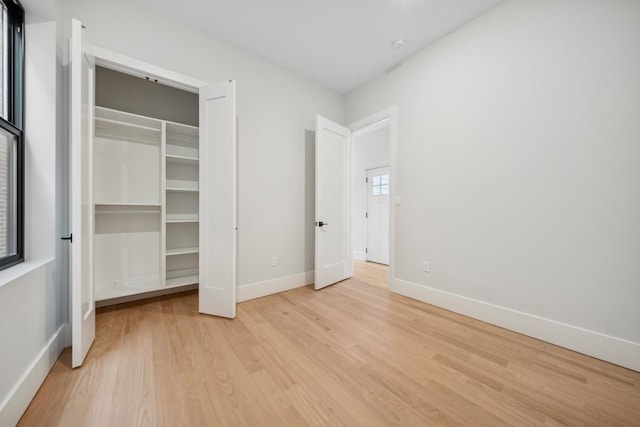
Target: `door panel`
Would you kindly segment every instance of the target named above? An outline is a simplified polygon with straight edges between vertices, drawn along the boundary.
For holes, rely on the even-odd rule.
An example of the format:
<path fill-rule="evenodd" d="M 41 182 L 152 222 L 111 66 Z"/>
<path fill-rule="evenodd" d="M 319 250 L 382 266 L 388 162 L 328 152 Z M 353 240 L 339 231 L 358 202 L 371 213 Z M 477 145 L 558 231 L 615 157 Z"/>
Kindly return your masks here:
<path fill-rule="evenodd" d="M 200 278 L 199 291 L 199 309 L 201 313 L 231 318 L 236 317 L 236 118 L 235 81 L 226 81 L 200 89 L 200 156 L 199 181 L 200 190 L 199 237 L 200 247 L 199 274 Z"/>
<path fill-rule="evenodd" d="M 318 115 L 316 127 L 316 163 L 315 171 L 316 211 L 315 246 L 315 289 L 320 289 L 352 276 L 349 210 L 349 176 L 351 132 L 346 128 Z"/>
<path fill-rule="evenodd" d="M 390 189 L 389 174 L 389 167 L 384 167 L 367 170 L 367 261 L 375 262 L 387 265 L 389 264 L 389 193 Z"/>
<path fill-rule="evenodd" d="M 72 366 L 77 367 L 82 364 L 95 337 L 95 301 L 93 289 L 93 246 L 92 242 L 94 221 L 92 178 L 93 108 L 94 102 L 94 68 L 93 59 L 86 54 L 82 25 L 78 20 L 72 20 L 69 67 L 70 76 L 70 208 L 72 241 L 70 245 L 70 272 L 72 339 Z"/>

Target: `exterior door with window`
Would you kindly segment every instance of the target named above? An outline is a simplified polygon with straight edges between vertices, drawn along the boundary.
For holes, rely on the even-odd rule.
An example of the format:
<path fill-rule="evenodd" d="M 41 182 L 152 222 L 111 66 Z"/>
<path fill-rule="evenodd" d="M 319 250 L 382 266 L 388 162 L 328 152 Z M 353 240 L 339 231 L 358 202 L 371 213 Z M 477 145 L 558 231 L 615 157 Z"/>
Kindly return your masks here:
<path fill-rule="evenodd" d="M 389 166 L 367 170 L 367 261 L 388 265 L 389 261 L 389 193 L 390 189 L 389 174 Z"/>

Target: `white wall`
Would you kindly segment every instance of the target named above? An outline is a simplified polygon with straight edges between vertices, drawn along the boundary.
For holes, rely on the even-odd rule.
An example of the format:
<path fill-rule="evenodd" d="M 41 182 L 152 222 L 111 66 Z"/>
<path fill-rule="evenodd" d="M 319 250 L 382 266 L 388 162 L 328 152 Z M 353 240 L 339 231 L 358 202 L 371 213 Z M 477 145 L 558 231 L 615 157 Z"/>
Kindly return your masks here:
<path fill-rule="evenodd" d="M 389 166 L 389 147 L 390 143 L 389 126 L 385 126 L 368 132 L 354 135 L 352 142 L 352 244 L 354 259 L 366 260 L 366 227 L 365 214 L 367 210 L 367 185 L 365 181 L 368 169 L 385 166 Z"/>
<path fill-rule="evenodd" d="M 61 184 L 58 150 L 61 142 L 59 128 L 56 123 L 58 98 L 59 64 L 57 60 L 56 22 L 45 22 L 40 15 L 37 19 L 30 18 L 25 30 L 26 42 L 25 77 L 26 96 L 25 103 L 25 164 L 25 240 L 26 262 L 0 272 L 0 340 L 2 347 L 0 354 L 0 426 L 10 426 L 17 422 L 65 345 L 67 320 L 67 290 L 61 278 L 63 264 L 59 239 L 62 203 L 60 198 Z"/>
<path fill-rule="evenodd" d="M 240 286 L 254 284 L 259 288 L 268 285 L 261 282 L 294 277 L 299 286 L 305 283 L 305 272 L 313 268 L 304 260 L 313 259 L 313 241 L 305 238 L 314 222 L 305 220 L 312 195 L 304 190 L 309 174 L 305 174 L 306 130 L 315 129 L 315 114 L 321 114 L 335 121 L 343 122 L 343 98 L 338 95 L 296 75 L 168 18 L 159 15 L 146 7 L 128 1 L 68 0 L 65 6 L 65 24 L 72 17 L 83 21 L 91 44 L 211 83 L 228 79 L 237 80 L 238 136 L 238 209 L 239 221 L 238 244 L 238 280 Z M 278 256 L 278 267 L 271 267 L 272 256 Z"/>
<path fill-rule="evenodd" d="M 398 106 L 397 184 L 402 203 L 396 210 L 396 277 L 392 286 L 402 293 L 465 313 L 632 368 L 640 370 L 640 150 L 640 2 L 624 0 L 510 0 L 422 51 L 396 70 L 369 83 L 347 97 L 347 123 L 394 104 Z M 423 260 L 431 261 L 431 274 L 420 271 Z"/>

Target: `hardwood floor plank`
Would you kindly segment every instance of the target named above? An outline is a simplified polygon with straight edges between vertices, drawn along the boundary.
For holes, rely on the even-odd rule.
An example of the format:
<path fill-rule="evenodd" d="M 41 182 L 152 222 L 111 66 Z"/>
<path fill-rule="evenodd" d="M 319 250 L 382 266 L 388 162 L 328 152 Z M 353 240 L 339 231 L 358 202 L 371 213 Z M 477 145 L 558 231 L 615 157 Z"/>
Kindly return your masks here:
<path fill-rule="evenodd" d="M 338 408 L 344 407 L 348 409 L 346 417 L 358 419 L 359 423 L 372 426 L 389 425 L 390 421 L 370 401 L 360 399 L 343 386 L 342 380 L 332 375 L 332 371 L 318 368 L 310 369 L 315 364 L 306 349 L 296 344 L 296 342 L 283 335 L 281 330 L 266 320 L 260 324 L 262 329 L 256 332 L 264 341 L 264 346 L 278 354 L 285 357 L 283 366 L 292 377 L 294 384 L 303 383 L 308 385 L 314 389 L 318 399 L 323 401 L 330 400 L 341 403 Z M 269 318 L 268 309 L 278 306 L 269 303 L 267 309 L 263 303 L 268 299 L 264 298 L 254 302 L 257 307 L 250 307 L 254 310 L 259 311 Z"/>
<path fill-rule="evenodd" d="M 65 350 L 20 421 L 20 426 L 278 426 L 504 426 L 640 426 L 640 373 L 623 368 L 433 306 L 393 294 L 386 289 L 387 267 L 357 262 L 353 278 L 319 291 L 306 287 L 238 304 L 236 320 L 229 320 L 199 314 L 197 293 L 191 292 L 100 309 L 96 319 L 96 340 L 82 368 L 70 369 L 70 350 Z"/>

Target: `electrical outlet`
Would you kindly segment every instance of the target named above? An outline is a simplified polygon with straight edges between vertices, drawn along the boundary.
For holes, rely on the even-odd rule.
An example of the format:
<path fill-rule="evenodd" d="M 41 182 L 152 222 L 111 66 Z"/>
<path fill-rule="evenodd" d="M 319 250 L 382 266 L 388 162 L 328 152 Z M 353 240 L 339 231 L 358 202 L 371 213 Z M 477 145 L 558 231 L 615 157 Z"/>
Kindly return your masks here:
<path fill-rule="evenodd" d="M 430 268 L 430 262 L 426 261 L 424 261 L 423 264 L 423 272 L 429 273 L 431 271 Z"/>
<path fill-rule="evenodd" d="M 276 257 L 272 257 L 272 261 L 271 263 L 272 267 L 273 267 L 277 266 L 278 262 L 278 258 Z"/>

